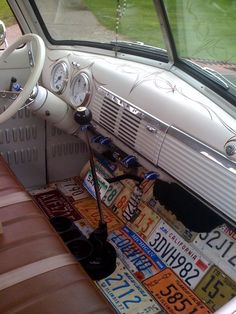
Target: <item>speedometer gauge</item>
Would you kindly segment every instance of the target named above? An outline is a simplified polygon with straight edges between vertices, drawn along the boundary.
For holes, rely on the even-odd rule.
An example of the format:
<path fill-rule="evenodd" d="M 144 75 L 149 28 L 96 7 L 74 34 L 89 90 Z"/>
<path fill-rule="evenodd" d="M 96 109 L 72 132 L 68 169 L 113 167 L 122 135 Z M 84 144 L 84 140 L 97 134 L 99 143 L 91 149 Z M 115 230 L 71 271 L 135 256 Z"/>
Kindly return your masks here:
<path fill-rule="evenodd" d="M 59 62 L 54 65 L 51 72 L 51 87 L 53 91 L 59 94 L 61 94 L 64 90 L 67 84 L 68 80 L 68 67 L 66 63 L 64 62 Z"/>
<path fill-rule="evenodd" d="M 89 77 L 86 73 L 82 72 L 77 75 L 76 75 L 72 81 L 71 88 L 71 98 L 72 104 L 76 107 L 83 106 L 81 105 L 86 106 L 88 102 L 90 95 L 90 81 Z"/>

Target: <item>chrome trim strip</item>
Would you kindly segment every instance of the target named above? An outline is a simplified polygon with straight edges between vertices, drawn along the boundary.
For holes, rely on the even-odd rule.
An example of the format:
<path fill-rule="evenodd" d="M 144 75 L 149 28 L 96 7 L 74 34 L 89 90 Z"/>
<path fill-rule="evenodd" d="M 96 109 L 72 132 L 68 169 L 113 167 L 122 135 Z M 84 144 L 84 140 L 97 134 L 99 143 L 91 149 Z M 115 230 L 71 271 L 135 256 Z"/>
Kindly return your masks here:
<path fill-rule="evenodd" d="M 135 115 L 147 123 L 146 128 L 152 127 L 162 132 L 166 132 L 169 126 L 169 125 L 160 120 L 155 117 L 144 111 L 143 111 L 136 106 L 119 96 L 108 90 L 102 86 L 100 86 L 97 91 L 101 95 L 108 98 L 109 99 L 118 105 L 124 108 L 134 115 Z"/>
<path fill-rule="evenodd" d="M 230 160 L 225 156 L 219 152 L 215 150 L 203 143 L 184 132 L 177 128 L 173 126 L 172 126 L 167 130 L 167 135 L 169 135 L 173 137 L 198 153 L 224 168 L 228 171 L 234 174 L 236 174 L 236 162 Z"/>
<path fill-rule="evenodd" d="M 168 54 L 169 60 L 170 63 L 174 63 L 174 62 L 176 58 L 176 50 L 175 45 L 171 31 L 169 23 L 165 9 L 165 6 L 162 0 L 153 0 L 155 9 L 160 23 L 160 27 L 165 43 Z"/>

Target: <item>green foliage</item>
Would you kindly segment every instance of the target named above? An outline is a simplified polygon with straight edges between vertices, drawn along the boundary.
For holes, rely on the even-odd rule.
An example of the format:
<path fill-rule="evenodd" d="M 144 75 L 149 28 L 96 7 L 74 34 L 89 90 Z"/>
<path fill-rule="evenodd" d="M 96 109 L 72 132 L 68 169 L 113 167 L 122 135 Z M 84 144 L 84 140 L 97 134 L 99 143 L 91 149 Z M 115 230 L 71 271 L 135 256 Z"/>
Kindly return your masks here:
<path fill-rule="evenodd" d="M 6 0 L 0 0 L 0 20 L 2 20 L 5 24 L 6 26 L 10 26 L 15 23 L 16 23 L 14 16 L 12 13 L 12 12 L 8 5 Z"/>
<path fill-rule="evenodd" d="M 118 28 L 118 32 L 124 40 L 144 42 L 146 44 L 160 47 L 164 48 L 164 43 L 163 41 L 159 23 L 157 17 L 153 4 L 152 0 L 130 0 L 126 1 L 124 0 L 120 0 L 121 7 L 125 2 L 127 3 L 124 9 L 124 14 L 121 16 L 120 21 Z M 100 23 L 109 29 L 115 31 L 116 27 L 117 17 L 116 12 L 117 4 L 117 0 L 83 0 L 88 9 L 92 11 Z"/>

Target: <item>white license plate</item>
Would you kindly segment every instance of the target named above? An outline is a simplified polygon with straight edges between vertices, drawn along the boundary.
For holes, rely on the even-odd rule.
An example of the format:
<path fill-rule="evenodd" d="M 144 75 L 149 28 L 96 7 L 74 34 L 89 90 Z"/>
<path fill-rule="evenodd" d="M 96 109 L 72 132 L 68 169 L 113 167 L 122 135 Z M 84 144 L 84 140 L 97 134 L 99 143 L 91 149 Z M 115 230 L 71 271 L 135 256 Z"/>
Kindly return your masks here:
<path fill-rule="evenodd" d="M 193 243 L 199 250 L 208 256 L 211 261 L 221 269 L 230 277 L 236 282 L 236 242 L 232 236 L 229 236 L 230 232 L 226 233 L 227 229 L 216 228 L 209 233 L 200 233 Z"/>
<path fill-rule="evenodd" d="M 148 240 L 148 244 L 168 267 L 171 267 L 180 277 L 192 290 L 206 273 L 211 263 L 208 261 L 188 243 L 182 238 L 165 222 L 162 219 L 150 236 Z"/>
<path fill-rule="evenodd" d="M 138 237 L 134 232 L 127 227 L 125 227 L 126 233 L 123 229 L 112 232 L 109 236 L 109 240 L 115 248 L 120 258 L 135 277 L 141 281 L 155 274 L 161 270 L 154 262 L 134 240 L 127 235 L 133 233 Z M 159 260 L 159 261 L 163 266 L 161 269 L 166 266 Z"/>
<path fill-rule="evenodd" d="M 81 219 L 74 222 L 74 223 L 81 232 L 86 238 L 89 238 L 90 234 L 94 231 L 94 228 L 91 227 L 86 219 L 81 218 Z"/>
<path fill-rule="evenodd" d="M 115 271 L 108 277 L 104 279 L 97 282 L 98 286 L 118 313 L 123 314 L 157 314 L 162 311 L 157 303 L 146 290 L 132 275 L 125 267 L 119 259 L 117 259 L 117 266 Z"/>
<path fill-rule="evenodd" d="M 117 197 L 124 187 L 120 182 L 109 183 L 109 187 L 104 196 L 102 200 L 103 200 L 104 204 L 109 207 L 111 206 Z M 113 176 L 110 171 L 101 164 L 100 161 L 96 160 L 95 163 L 96 171 L 98 171 L 100 175 L 104 178 L 112 178 Z"/>
<path fill-rule="evenodd" d="M 88 197 L 89 195 L 82 185 L 80 185 L 77 181 L 72 178 L 70 178 L 62 181 L 56 182 L 56 185 L 59 190 L 67 197 L 71 200 L 74 201 L 76 201 L 80 199 Z"/>
<path fill-rule="evenodd" d="M 94 186 L 93 178 L 91 170 L 89 170 L 86 176 L 85 176 L 83 184 L 84 186 L 91 195 L 95 198 L 96 198 Z M 100 196 L 101 200 L 102 200 L 107 191 L 109 187 L 109 183 L 97 172 L 96 172 L 98 180 L 99 189 L 100 193 Z"/>

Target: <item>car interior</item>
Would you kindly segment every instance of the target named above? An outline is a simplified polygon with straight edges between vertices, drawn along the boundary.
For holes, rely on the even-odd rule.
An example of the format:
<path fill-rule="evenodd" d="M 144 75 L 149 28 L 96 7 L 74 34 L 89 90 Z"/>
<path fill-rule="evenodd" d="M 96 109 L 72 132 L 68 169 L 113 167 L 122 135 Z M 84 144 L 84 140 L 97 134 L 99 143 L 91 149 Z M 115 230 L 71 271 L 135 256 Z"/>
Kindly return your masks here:
<path fill-rule="evenodd" d="M 236 1 L 106 0 L 2 0 L 0 10 L 0 260 L 0 313 L 45 314 L 97 314 L 101 313 L 172 314 L 235 314 L 236 310 L 236 75 L 235 37 L 236 33 Z"/>

